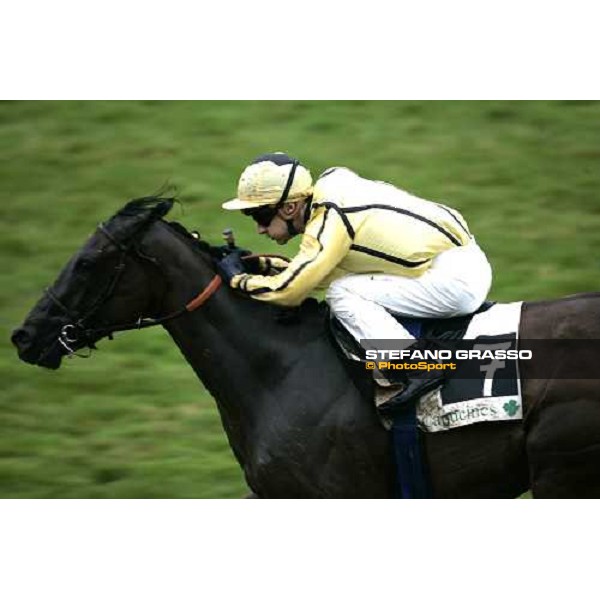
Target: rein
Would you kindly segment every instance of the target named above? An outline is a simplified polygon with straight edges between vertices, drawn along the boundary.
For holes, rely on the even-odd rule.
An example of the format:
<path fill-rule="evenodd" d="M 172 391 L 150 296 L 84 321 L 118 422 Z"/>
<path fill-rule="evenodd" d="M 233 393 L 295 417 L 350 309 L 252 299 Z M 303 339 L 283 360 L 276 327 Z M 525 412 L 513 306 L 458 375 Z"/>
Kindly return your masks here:
<path fill-rule="evenodd" d="M 124 331 L 142 329 L 159 325 L 177 318 L 187 313 L 193 312 L 202 306 L 219 288 L 222 282 L 220 275 L 216 274 L 202 291 L 182 308 L 162 317 L 157 318 L 147 317 L 140 317 L 137 321 L 124 325 L 93 329 L 84 329 L 86 337 L 110 336 L 114 333 Z"/>
<path fill-rule="evenodd" d="M 67 352 L 70 358 L 74 355 L 86 358 L 90 355 L 95 346 L 92 340 L 107 336 L 111 340 L 113 334 L 117 332 L 140 329 L 161 325 L 196 310 L 206 303 L 222 284 L 222 278 L 217 274 L 213 277 L 206 287 L 183 307 L 165 316 L 157 318 L 140 316 L 136 321 L 122 325 L 116 325 L 93 329 L 86 328 L 85 323 L 111 296 L 125 268 L 125 256 L 129 253 L 130 247 L 124 245 L 116 239 L 101 223 L 97 228 L 113 244 L 121 251 L 119 263 L 115 268 L 115 274 L 106 289 L 93 304 L 83 317 L 77 319 L 58 298 L 51 288 L 46 289 L 46 294 L 55 305 L 62 310 L 72 322 L 62 327 L 57 340 Z M 71 346 L 82 342 L 90 349 L 90 354 L 84 355 L 77 355 Z"/>

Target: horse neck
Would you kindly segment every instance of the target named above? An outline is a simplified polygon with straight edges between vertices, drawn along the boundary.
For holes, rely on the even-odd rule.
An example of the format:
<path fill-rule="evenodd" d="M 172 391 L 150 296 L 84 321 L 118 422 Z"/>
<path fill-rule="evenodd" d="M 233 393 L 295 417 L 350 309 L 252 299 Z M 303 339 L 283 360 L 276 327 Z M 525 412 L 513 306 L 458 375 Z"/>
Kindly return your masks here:
<path fill-rule="evenodd" d="M 274 385 L 272 380 L 265 384 L 265 379 L 273 374 L 277 376 L 301 349 L 302 340 L 319 334 L 316 327 L 284 327 L 274 322 L 274 306 L 241 297 L 224 284 L 204 304 L 194 311 L 165 324 L 167 330 L 193 369 L 217 402 L 225 426 L 235 451 L 236 439 L 241 422 L 251 421 L 265 398 L 272 395 L 264 392 L 266 385 Z M 174 232 L 164 223 L 158 222 L 149 232 L 144 241 L 148 253 L 159 261 L 165 273 L 167 288 L 162 308 L 165 314 L 179 310 L 207 286 L 215 274 L 207 255 L 193 247 L 193 242 Z"/>

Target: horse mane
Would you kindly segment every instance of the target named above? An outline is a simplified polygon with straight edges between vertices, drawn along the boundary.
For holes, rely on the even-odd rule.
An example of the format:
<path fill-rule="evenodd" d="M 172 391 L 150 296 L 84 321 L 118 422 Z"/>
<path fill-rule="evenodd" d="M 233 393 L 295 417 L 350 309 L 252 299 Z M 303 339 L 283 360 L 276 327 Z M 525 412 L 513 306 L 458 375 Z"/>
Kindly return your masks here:
<path fill-rule="evenodd" d="M 212 245 L 205 241 L 200 239 L 191 233 L 187 228 L 177 221 L 164 221 L 164 223 L 174 231 L 183 237 L 194 247 L 202 252 L 207 253 L 214 259 L 219 259 L 223 257 L 223 249 Z"/>
<path fill-rule="evenodd" d="M 174 203 L 179 201 L 174 197 L 148 196 L 131 200 L 113 216 L 118 217 L 125 216 L 129 217 L 144 214 L 148 214 L 149 218 L 153 218 L 158 219 L 164 217 L 171 209 Z"/>

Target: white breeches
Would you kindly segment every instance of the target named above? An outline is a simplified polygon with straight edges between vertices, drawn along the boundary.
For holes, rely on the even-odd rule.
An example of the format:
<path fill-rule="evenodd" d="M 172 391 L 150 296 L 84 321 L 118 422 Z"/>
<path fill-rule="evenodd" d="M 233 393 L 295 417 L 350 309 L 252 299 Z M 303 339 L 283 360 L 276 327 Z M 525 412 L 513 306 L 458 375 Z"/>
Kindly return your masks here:
<path fill-rule="evenodd" d="M 473 239 L 468 245 L 447 250 L 433 259 L 431 267 L 422 275 L 416 278 L 382 274 L 351 274 L 335 280 L 328 289 L 326 299 L 333 313 L 357 340 L 366 339 L 414 339 L 404 327 L 400 325 L 390 313 L 419 318 L 444 318 L 468 314 L 476 310 L 486 298 L 492 283 L 492 269 L 484 253 Z"/>

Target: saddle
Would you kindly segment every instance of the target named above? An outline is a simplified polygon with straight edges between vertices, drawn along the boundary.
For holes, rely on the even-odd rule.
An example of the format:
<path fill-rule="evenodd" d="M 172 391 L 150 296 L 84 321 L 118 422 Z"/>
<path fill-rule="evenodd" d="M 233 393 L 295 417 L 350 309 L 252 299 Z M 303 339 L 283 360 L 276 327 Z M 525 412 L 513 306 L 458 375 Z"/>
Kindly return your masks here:
<path fill-rule="evenodd" d="M 470 314 L 464 316 L 448 318 L 423 319 L 410 318 L 392 314 L 403 327 L 417 339 L 424 338 L 445 341 L 453 341 L 462 339 L 473 316 L 486 311 L 496 304 L 492 301 L 485 301 L 477 310 Z M 352 361 L 365 362 L 364 350 L 356 340 L 333 314 L 329 311 L 329 327 L 333 338 L 344 355 Z"/>

